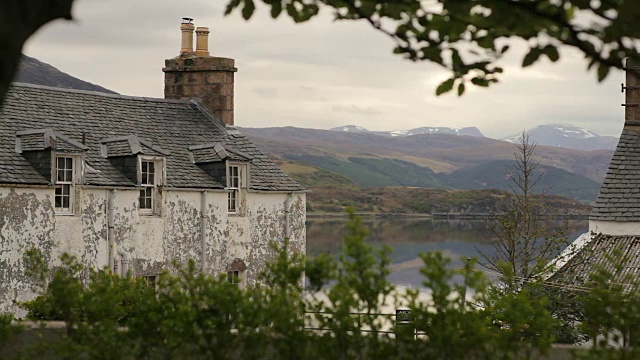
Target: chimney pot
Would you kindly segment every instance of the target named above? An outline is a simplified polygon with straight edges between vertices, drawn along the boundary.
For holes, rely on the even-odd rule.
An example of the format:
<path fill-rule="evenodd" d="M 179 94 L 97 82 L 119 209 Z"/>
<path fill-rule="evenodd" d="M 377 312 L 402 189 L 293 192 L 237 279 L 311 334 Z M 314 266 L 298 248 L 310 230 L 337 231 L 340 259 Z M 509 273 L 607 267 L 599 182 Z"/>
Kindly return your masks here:
<path fill-rule="evenodd" d="M 196 42 L 196 47 L 195 56 L 211 56 L 208 47 L 208 36 L 210 32 L 207 27 L 198 27 L 196 30 L 197 39 Z"/>
<path fill-rule="evenodd" d="M 183 22 L 181 23 L 180 27 L 182 34 L 181 48 L 180 53 L 181 55 L 192 54 L 193 52 L 193 32 L 195 28 L 194 24 L 192 22 L 193 19 L 189 18 L 183 18 Z"/>

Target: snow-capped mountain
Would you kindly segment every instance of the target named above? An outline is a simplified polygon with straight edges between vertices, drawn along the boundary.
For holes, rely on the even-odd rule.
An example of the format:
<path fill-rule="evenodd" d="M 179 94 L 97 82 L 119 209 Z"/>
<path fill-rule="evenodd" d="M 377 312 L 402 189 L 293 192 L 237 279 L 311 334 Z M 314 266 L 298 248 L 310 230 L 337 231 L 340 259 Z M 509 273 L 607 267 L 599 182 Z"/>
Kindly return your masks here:
<path fill-rule="evenodd" d="M 484 137 L 478 128 L 474 127 L 457 128 L 439 127 L 421 127 L 417 128 L 408 130 L 393 131 L 387 132 L 392 136 L 406 136 L 422 134 L 448 134 L 465 136 L 469 136 Z"/>
<path fill-rule="evenodd" d="M 474 127 L 457 128 L 439 127 L 423 127 L 406 130 L 382 131 L 370 131 L 362 127 L 351 125 L 347 125 L 329 129 L 333 131 L 339 131 L 355 133 L 364 133 L 366 132 L 395 137 L 402 136 L 407 136 L 425 134 L 445 134 L 467 136 L 485 137 L 478 128 Z"/>
<path fill-rule="evenodd" d="M 611 149 L 615 149 L 618 141 L 617 137 L 607 136 L 601 136 L 593 132 L 583 128 L 567 124 L 548 124 L 546 125 L 541 125 L 527 131 L 531 141 L 539 145 L 550 146 L 554 146 L 582 150 Z M 519 142 L 521 134 L 515 134 L 502 140 L 514 143 Z"/>
<path fill-rule="evenodd" d="M 346 125 L 344 126 L 336 127 L 329 129 L 333 131 L 338 131 L 354 133 L 358 133 L 371 132 L 365 128 L 353 125 Z"/>

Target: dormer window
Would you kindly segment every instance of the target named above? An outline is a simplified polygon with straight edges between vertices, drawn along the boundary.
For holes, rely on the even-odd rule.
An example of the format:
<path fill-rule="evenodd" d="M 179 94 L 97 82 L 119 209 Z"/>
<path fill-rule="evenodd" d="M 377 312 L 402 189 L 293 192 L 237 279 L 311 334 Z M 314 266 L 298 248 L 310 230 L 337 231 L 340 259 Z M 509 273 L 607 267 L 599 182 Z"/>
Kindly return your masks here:
<path fill-rule="evenodd" d="M 228 169 L 229 176 L 228 187 L 229 192 L 228 195 L 228 211 L 231 213 L 237 213 L 239 206 L 238 202 L 239 200 L 240 178 L 239 172 L 239 166 L 235 165 L 230 165 Z"/>
<path fill-rule="evenodd" d="M 230 163 L 227 167 L 227 180 L 228 202 L 228 212 L 231 214 L 243 215 L 244 190 L 246 189 L 247 179 L 247 164 L 237 163 Z"/>
<path fill-rule="evenodd" d="M 227 208 L 229 214 L 240 215 L 244 215 L 243 206 L 245 193 L 249 183 L 249 167 L 252 159 L 251 156 L 243 152 L 231 145 L 223 143 L 208 143 L 210 144 L 194 145 L 189 147 L 191 160 L 225 188 L 227 192 Z"/>
<path fill-rule="evenodd" d="M 139 159 L 139 184 L 140 188 L 139 193 L 139 207 L 141 214 L 145 214 L 149 215 L 154 214 L 159 214 L 160 210 L 159 203 L 160 192 L 158 190 L 158 186 L 162 184 L 164 159 L 161 157 L 141 157 Z"/>
<path fill-rule="evenodd" d="M 153 161 L 141 160 L 141 185 L 143 189 L 140 190 L 140 209 L 147 209 L 151 210 L 154 209 L 155 187 L 155 164 Z"/>
<path fill-rule="evenodd" d="M 75 191 L 76 179 L 77 157 L 66 155 L 56 156 L 54 173 L 55 173 L 54 184 L 55 188 L 54 193 L 54 206 L 57 213 L 68 214 L 73 214 L 74 206 Z"/>

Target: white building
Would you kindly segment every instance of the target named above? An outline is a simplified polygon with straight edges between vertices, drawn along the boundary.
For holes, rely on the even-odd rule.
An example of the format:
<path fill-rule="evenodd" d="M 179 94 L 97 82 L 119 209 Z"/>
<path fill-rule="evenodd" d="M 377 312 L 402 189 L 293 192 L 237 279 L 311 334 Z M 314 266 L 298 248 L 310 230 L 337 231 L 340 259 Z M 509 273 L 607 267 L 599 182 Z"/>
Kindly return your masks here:
<path fill-rule="evenodd" d="M 290 238 L 293 250 L 305 252 L 305 195 L 301 186 L 290 178 L 233 126 L 233 75 L 236 70 L 232 59 L 209 56 L 206 43 L 207 29 L 198 28 L 198 48 L 193 53 L 193 25 L 188 19 L 182 24 L 183 44 L 180 56 L 166 61 L 165 99 L 153 99 L 17 84 L 12 87 L 0 111 L 0 311 L 14 311 L 12 300 L 24 301 L 32 297 L 29 280 L 24 276 L 23 253 L 32 246 L 41 250 L 54 267 L 62 253 L 74 254 L 82 263 L 95 269 L 107 267 L 119 273 L 129 271 L 135 276 L 154 276 L 171 267 L 171 262 L 195 259 L 207 273 L 227 273 L 251 284 L 273 254 L 268 243 Z"/>

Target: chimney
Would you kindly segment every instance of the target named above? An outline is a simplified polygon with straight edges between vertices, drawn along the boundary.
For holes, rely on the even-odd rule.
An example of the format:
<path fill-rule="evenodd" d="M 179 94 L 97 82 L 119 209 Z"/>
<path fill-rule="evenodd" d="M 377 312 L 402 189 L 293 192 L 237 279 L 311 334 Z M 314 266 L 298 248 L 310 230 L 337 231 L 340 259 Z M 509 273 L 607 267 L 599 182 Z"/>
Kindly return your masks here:
<path fill-rule="evenodd" d="M 208 41 L 209 29 L 205 27 L 198 27 L 196 30 L 197 39 L 196 44 L 196 49 L 195 56 L 210 56 L 208 48 Z"/>
<path fill-rule="evenodd" d="M 193 25 L 190 18 L 184 18 L 180 27 L 182 32 L 182 43 L 180 55 L 174 58 L 165 60 L 165 66 L 162 70 L 165 74 L 165 99 L 195 99 L 212 114 L 226 125 L 234 125 L 234 74 L 237 70 L 234 59 L 211 56 L 208 49 L 208 42 L 209 28 L 199 26 L 196 30 L 196 51 L 193 52 Z"/>
<path fill-rule="evenodd" d="M 625 71 L 626 69 L 626 85 L 622 84 L 622 91 L 626 92 L 625 97 L 625 116 L 625 126 L 640 126 L 640 63 L 636 60 L 629 58 L 626 61 Z"/>
<path fill-rule="evenodd" d="M 193 53 L 193 32 L 195 28 L 192 22 L 194 20 L 190 18 L 182 18 L 183 21 L 180 27 L 182 33 L 182 37 L 181 48 L 180 54 L 189 54 Z"/>

